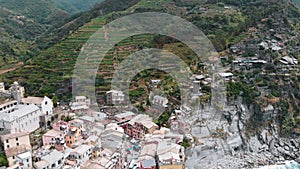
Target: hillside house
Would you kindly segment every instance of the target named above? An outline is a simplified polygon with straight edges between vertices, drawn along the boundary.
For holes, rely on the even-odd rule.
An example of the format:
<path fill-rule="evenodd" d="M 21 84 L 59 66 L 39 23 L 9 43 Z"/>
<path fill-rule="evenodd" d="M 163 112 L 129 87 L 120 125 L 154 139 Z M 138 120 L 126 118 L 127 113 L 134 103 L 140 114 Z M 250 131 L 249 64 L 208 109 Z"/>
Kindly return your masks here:
<path fill-rule="evenodd" d="M 84 96 L 75 96 L 75 100 L 74 101 L 69 103 L 70 108 L 72 111 L 85 110 L 89 108 L 90 104 L 90 99 L 88 99 Z"/>
<path fill-rule="evenodd" d="M 121 104 L 125 103 L 125 96 L 123 92 L 122 91 L 112 90 L 107 92 L 106 93 L 106 102 L 108 105 L 117 104 Z"/>
<path fill-rule="evenodd" d="M 166 107 L 168 103 L 168 99 L 164 97 L 157 95 L 154 96 L 152 101 L 154 105 L 165 107 Z"/>

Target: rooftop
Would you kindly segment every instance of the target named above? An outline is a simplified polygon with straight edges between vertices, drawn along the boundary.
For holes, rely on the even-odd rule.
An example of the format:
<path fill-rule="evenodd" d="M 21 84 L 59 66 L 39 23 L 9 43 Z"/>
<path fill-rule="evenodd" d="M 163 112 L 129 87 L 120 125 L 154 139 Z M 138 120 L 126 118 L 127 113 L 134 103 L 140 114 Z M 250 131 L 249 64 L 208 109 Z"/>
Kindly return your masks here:
<path fill-rule="evenodd" d="M 25 103 L 34 104 L 41 104 L 43 102 L 44 98 L 42 97 L 30 97 L 32 96 L 26 98 L 22 98 L 21 102 Z"/>
<path fill-rule="evenodd" d="M 183 165 L 162 165 L 164 166 L 160 166 L 160 169 L 183 169 Z"/>
<path fill-rule="evenodd" d="M 152 122 L 152 118 L 147 115 L 141 114 L 138 115 L 133 118 L 133 119 L 128 122 L 130 125 L 134 125 L 134 123 L 139 123 L 143 125 L 147 128 L 149 129 L 150 128 L 154 126 L 158 126 L 156 124 Z"/>
<path fill-rule="evenodd" d="M 234 75 L 231 73 L 220 73 L 218 74 L 222 77 L 229 77 Z"/>
<path fill-rule="evenodd" d="M 141 162 L 141 166 L 144 168 L 153 168 L 151 167 L 156 166 L 156 163 L 154 159 L 146 159 L 148 160 L 144 160 Z"/>
<path fill-rule="evenodd" d="M 115 115 L 115 118 L 119 118 L 120 119 L 130 116 L 134 116 L 135 114 L 133 112 L 129 111 L 123 111 L 125 112 Z"/>
<path fill-rule="evenodd" d="M 113 93 L 117 93 L 119 95 L 124 95 L 122 91 L 112 90 L 108 91 L 107 90 L 106 94 Z"/>
<path fill-rule="evenodd" d="M 36 162 L 35 161 L 34 166 L 39 169 L 43 168 L 47 168 L 50 164 L 46 161 L 45 160 L 41 160 L 41 161 Z"/>
<path fill-rule="evenodd" d="M 9 113 L 2 113 L 3 116 L 0 117 L 1 120 L 1 118 L 5 121 L 11 122 L 15 120 L 15 118 L 19 118 L 25 116 L 30 113 L 41 110 L 37 106 L 33 104 L 27 105 L 23 105 L 19 104 L 18 106 L 17 104 L 13 112 Z"/>
<path fill-rule="evenodd" d="M 29 133 L 13 133 L 11 134 L 1 135 L 0 138 L 1 136 L 1 140 L 13 139 L 19 137 L 28 136 L 29 138 Z"/>
<path fill-rule="evenodd" d="M 84 154 L 86 152 L 90 149 L 91 149 L 91 146 L 87 145 L 82 145 L 74 149 L 74 151 L 80 154 Z"/>
<path fill-rule="evenodd" d="M 21 146 L 11 147 L 13 148 L 8 148 L 5 152 L 7 157 L 10 157 L 18 155 L 27 151 L 30 151 L 31 150 L 31 146 L 25 145 L 19 145 Z"/>
<path fill-rule="evenodd" d="M 2 107 L 13 104 L 16 105 L 17 103 L 18 102 L 14 100 L 11 100 L 7 101 L 0 105 L 0 107 Z"/>
<path fill-rule="evenodd" d="M 77 118 L 84 121 L 88 121 L 88 122 L 92 123 L 96 120 L 92 117 L 90 116 L 84 116 Z"/>
<path fill-rule="evenodd" d="M 31 158 L 31 152 L 27 151 L 29 152 L 25 152 L 16 156 L 18 156 L 18 158 L 22 159 Z"/>
<path fill-rule="evenodd" d="M 75 100 L 82 99 L 86 99 L 86 97 L 84 96 L 75 96 Z"/>
<path fill-rule="evenodd" d="M 142 149 L 140 155 L 141 156 L 149 155 L 150 156 L 155 157 L 156 154 L 157 144 L 146 144 Z"/>
<path fill-rule="evenodd" d="M 51 164 L 55 163 L 64 157 L 64 154 L 56 150 L 53 150 L 52 152 L 45 156 L 41 158 L 41 159 L 46 161 Z"/>
<path fill-rule="evenodd" d="M 59 135 L 63 134 L 63 132 L 52 129 L 53 130 L 50 130 L 43 135 L 45 136 L 54 137 L 61 136 Z"/>

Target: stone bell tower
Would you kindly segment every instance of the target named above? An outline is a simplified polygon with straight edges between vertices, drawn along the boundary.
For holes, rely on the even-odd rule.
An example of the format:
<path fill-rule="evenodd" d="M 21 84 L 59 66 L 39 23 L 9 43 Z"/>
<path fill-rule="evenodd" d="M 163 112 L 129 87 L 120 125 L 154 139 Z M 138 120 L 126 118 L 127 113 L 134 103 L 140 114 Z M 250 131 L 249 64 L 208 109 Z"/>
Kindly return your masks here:
<path fill-rule="evenodd" d="M 20 102 L 22 97 L 24 93 L 23 92 L 24 88 L 19 85 L 18 82 L 14 82 L 11 87 L 10 90 L 11 93 L 13 97 L 18 103 Z"/>

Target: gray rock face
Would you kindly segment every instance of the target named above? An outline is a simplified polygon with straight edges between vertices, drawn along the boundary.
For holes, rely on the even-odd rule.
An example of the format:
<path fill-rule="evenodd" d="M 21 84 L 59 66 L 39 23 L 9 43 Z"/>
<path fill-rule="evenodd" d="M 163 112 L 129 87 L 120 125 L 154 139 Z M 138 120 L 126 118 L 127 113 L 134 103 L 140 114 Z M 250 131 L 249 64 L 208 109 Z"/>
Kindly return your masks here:
<path fill-rule="evenodd" d="M 246 125 L 252 113 L 246 106 L 241 104 L 238 106 L 229 106 L 224 111 L 222 120 L 217 121 L 213 118 L 210 118 L 209 110 L 203 111 L 204 115 L 194 115 L 189 118 L 190 123 L 192 127 L 190 134 L 195 137 L 198 142 L 196 142 L 187 157 L 186 168 L 192 169 L 197 168 L 216 168 L 214 169 L 223 168 L 229 169 L 234 168 L 250 168 L 282 162 L 286 160 L 296 160 L 300 161 L 300 139 L 283 139 L 278 137 L 278 128 L 277 124 L 273 123 L 267 126 L 257 135 L 247 136 Z"/>

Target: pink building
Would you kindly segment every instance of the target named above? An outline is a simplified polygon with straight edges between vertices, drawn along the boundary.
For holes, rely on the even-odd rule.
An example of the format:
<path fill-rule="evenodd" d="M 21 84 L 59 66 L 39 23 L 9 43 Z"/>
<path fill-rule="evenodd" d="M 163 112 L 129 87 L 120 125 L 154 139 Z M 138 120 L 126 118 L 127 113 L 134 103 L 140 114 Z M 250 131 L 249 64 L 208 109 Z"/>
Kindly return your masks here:
<path fill-rule="evenodd" d="M 57 147 L 55 146 L 59 146 L 58 147 L 64 146 L 65 142 L 65 135 L 62 131 L 58 131 L 53 129 L 51 130 L 50 130 L 46 133 L 43 135 L 43 145 L 45 146 L 49 145 Z"/>
<path fill-rule="evenodd" d="M 53 130 L 60 131 L 62 131 L 64 134 L 65 136 L 67 134 L 70 126 L 69 123 L 68 123 L 64 121 L 58 121 L 58 122 L 53 124 L 52 126 Z"/>
<path fill-rule="evenodd" d="M 143 115 L 141 114 L 136 116 L 125 125 L 123 126 L 125 129 L 125 133 L 131 137 L 132 137 L 136 139 L 140 139 L 140 140 L 144 138 L 144 135 L 148 133 L 153 134 L 153 133 L 158 127 L 153 121 L 152 123 L 152 118 L 147 115 Z"/>

